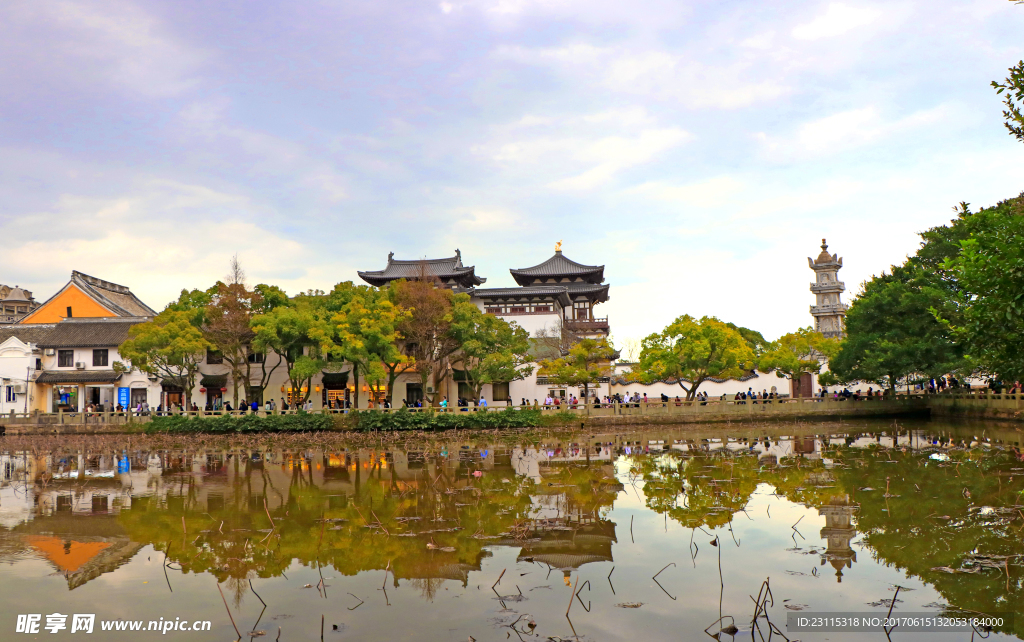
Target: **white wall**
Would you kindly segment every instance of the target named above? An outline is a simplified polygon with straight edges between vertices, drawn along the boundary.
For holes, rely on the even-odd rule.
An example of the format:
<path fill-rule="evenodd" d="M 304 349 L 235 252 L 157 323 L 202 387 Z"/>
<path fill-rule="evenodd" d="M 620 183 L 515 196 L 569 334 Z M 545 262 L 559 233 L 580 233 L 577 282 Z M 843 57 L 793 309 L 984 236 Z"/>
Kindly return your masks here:
<path fill-rule="evenodd" d="M 8 384 L 0 383 L 0 413 L 17 412 L 24 412 L 26 408 L 26 395 L 32 392 L 33 384 L 26 381 L 27 375 L 30 371 L 34 373 L 35 356 L 31 345 L 24 343 L 16 337 L 9 337 L 0 347 L 0 379 L 10 379 Z M 7 385 L 13 386 L 22 385 L 25 393 L 15 395 L 14 402 L 7 402 Z M 33 408 L 30 401 L 28 408 Z"/>

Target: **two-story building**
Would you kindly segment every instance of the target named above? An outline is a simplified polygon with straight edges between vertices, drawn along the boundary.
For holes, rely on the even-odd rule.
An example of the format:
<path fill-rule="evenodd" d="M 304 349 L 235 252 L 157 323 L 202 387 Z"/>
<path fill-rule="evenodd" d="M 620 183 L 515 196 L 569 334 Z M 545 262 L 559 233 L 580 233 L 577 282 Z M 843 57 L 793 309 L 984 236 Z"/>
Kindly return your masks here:
<path fill-rule="evenodd" d="M 106 318 L 65 319 L 56 325 L 38 342 L 42 350 L 41 371 L 35 379 L 38 408 L 44 412 L 81 411 L 91 405 L 98 410 L 109 411 L 118 408 L 135 408 L 143 402 L 155 408 L 161 400 L 161 386 L 157 377 L 151 377 L 136 370 L 121 372 L 114 369 L 114 364 L 122 361 L 117 349 L 128 337 L 131 326 L 148 321 L 147 317 L 116 317 Z"/>
<path fill-rule="evenodd" d="M 14 324 L 0 326 L 0 413 L 16 412 L 21 413 L 34 409 L 34 382 L 42 366 L 42 351 L 39 344 L 53 328 L 55 324 L 44 324 L 28 326 Z"/>

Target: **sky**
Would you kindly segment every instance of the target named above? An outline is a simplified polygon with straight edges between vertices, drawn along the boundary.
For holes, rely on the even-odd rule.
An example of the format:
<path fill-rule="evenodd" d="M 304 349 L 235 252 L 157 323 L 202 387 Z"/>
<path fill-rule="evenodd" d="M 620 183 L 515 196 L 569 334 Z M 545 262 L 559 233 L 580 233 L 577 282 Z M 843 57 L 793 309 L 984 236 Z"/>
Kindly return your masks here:
<path fill-rule="evenodd" d="M 355 279 L 357 270 L 382 269 L 391 250 L 399 258 L 462 256 L 490 286 L 514 285 L 508 269 L 532 266 L 549 258 L 560 239 L 566 256 L 583 264 L 603 264 L 611 298 L 595 312 L 608 317 L 618 345 L 659 330 L 681 314 L 710 315 L 761 331 L 770 339 L 811 323 L 808 258 L 818 256 L 822 237 L 841 258 L 849 302 L 864 281 L 917 250 L 921 230 L 948 222 L 958 201 L 987 206 L 1024 191 L 1024 148 L 1003 129 L 1000 100 L 990 85 L 1024 56 L 1024 8 L 1006 0 L 756 1 L 618 0 L 309 0 L 299 3 L 170 0 L 7 0 L 0 5 L 0 283 L 25 287 L 44 300 L 65 283 L 74 269 L 127 286 L 159 311 L 184 288 L 206 288 L 225 276 L 236 253 L 252 283 L 274 283 L 293 293 Z"/>

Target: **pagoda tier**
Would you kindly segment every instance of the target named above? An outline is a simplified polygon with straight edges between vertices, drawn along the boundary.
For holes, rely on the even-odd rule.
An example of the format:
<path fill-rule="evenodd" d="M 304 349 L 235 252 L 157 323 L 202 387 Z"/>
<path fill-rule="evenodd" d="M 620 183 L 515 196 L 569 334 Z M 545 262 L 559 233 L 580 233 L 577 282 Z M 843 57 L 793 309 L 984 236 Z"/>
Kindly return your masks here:
<path fill-rule="evenodd" d="M 510 272 L 518 284 L 525 286 L 552 283 L 570 282 L 599 284 L 604 281 L 603 271 L 605 266 L 591 266 L 580 264 L 565 257 L 560 250 L 556 250 L 554 255 L 542 263 L 532 267 L 517 269 L 511 269 Z"/>
<path fill-rule="evenodd" d="M 439 280 L 448 288 L 471 288 L 482 284 L 487 280 L 475 275 L 475 266 L 463 266 L 460 250 L 456 249 L 455 257 L 433 259 L 395 260 L 393 252 L 389 253 L 387 266 L 383 270 L 375 271 L 358 271 L 358 275 L 369 284 L 380 287 L 398 279 L 415 280 L 426 278 Z"/>
<path fill-rule="evenodd" d="M 816 298 L 815 304 L 809 308 L 814 321 L 814 329 L 828 337 L 842 337 L 845 333 L 845 317 L 848 306 L 842 302 L 841 296 L 845 289 L 845 284 L 838 280 L 838 272 L 843 266 L 842 258 L 837 255 L 829 255 L 826 240 L 822 239 L 821 252 L 815 260 L 808 257 L 808 265 L 815 273 L 815 282 L 810 284 L 810 289 Z"/>

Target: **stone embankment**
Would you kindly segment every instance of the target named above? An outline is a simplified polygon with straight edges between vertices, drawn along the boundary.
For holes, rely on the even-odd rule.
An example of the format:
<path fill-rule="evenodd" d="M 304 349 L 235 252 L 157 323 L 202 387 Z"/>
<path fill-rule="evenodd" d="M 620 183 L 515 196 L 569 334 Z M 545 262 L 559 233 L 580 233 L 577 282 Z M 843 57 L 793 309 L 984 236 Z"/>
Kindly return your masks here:
<path fill-rule="evenodd" d="M 856 400 L 808 399 L 782 399 L 766 401 L 711 400 L 704 402 L 651 401 L 632 404 L 614 404 L 543 407 L 543 414 L 567 424 L 577 421 L 594 427 L 610 426 L 671 425 L 719 423 L 754 423 L 772 421 L 818 420 L 823 421 L 845 418 L 928 416 L 937 396 L 898 395 L 894 397 L 876 397 Z M 35 434 L 110 434 L 140 432 L 152 416 L 127 412 L 93 413 L 33 413 L 0 415 L 0 434 L 12 435 Z M 944 413 L 953 415 L 952 410 L 971 408 L 974 416 L 985 416 L 979 413 L 988 400 L 978 397 L 959 401 L 959 405 L 940 405 Z M 505 406 L 494 406 L 489 408 L 449 409 L 448 412 L 505 411 Z M 214 416 L 228 413 L 189 412 L 187 416 Z M 379 410 L 388 414 L 397 410 Z M 343 411 L 325 411 L 335 415 Z M 411 409 L 416 412 L 427 411 L 422 409 Z"/>

